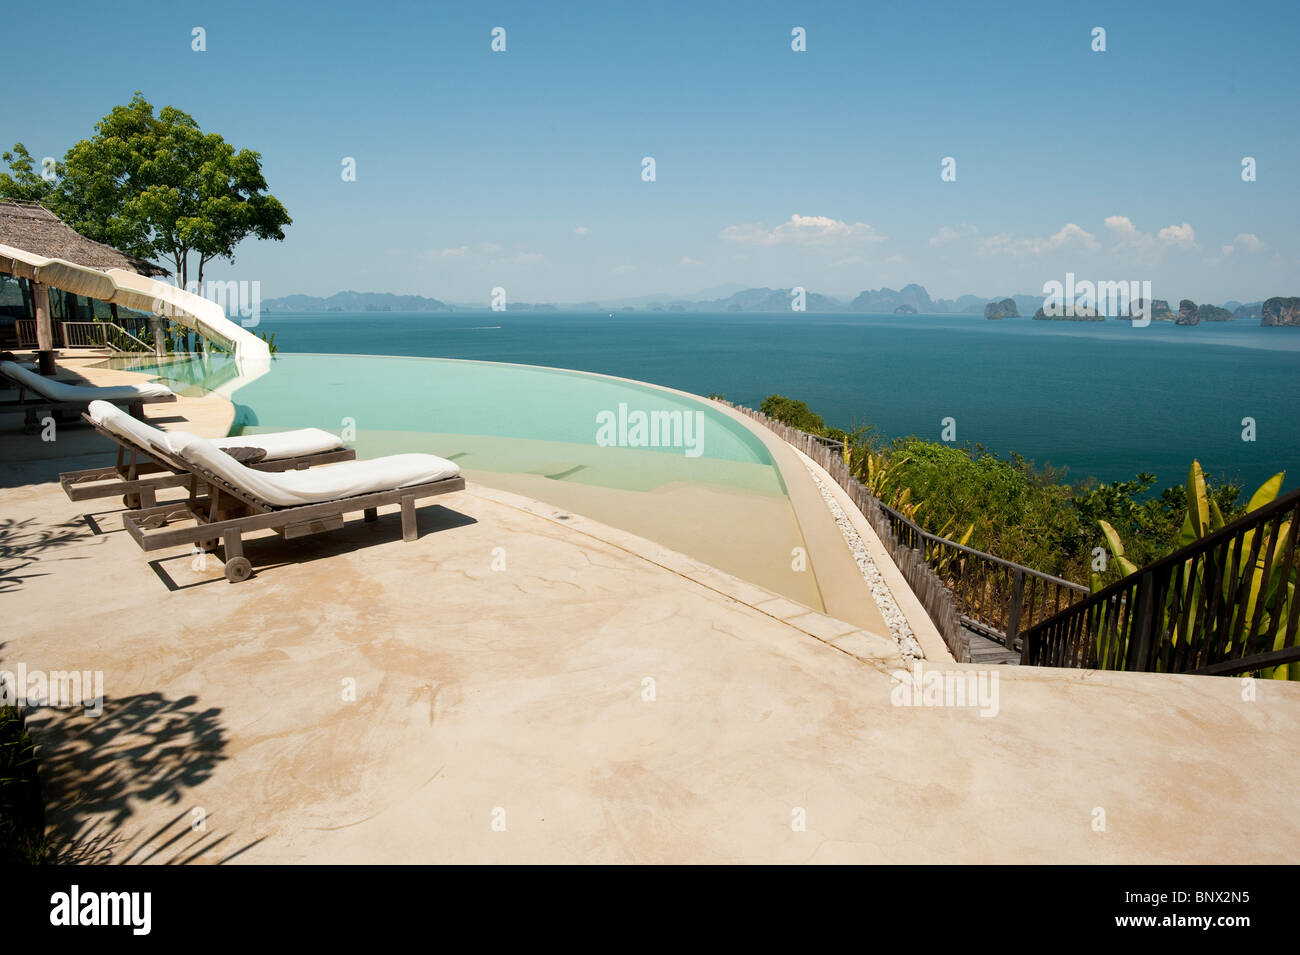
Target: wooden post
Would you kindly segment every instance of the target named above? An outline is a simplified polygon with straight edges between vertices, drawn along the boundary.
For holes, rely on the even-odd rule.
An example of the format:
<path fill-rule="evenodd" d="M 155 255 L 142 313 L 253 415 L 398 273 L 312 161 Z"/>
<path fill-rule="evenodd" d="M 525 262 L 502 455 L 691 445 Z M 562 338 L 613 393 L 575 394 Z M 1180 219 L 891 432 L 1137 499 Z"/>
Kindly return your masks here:
<path fill-rule="evenodd" d="M 150 316 L 149 320 L 152 331 L 154 343 L 155 356 L 162 359 L 166 354 L 166 350 L 163 331 L 164 325 L 162 317 L 156 314 Z"/>
<path fill-rule="evenodd" d="M 52 377 L 55 373 L 53 334 L 50 312 L 49 291 L 48 286 L 37 282 L 31 282 L 31 292 L 36 322 L 39 374 Z"/>
<path fill-rule="evenodd" d="M 1012 594 L 1010 599 L 1009 618 L 1006 633 L 1006 647 L 1014 651 L 1019 636 L 1024 584 L 1024 570 L 1017 566 L 1013 572 Z"/>
<path fill-rule="evenodd" d="M 1127 658 L 1125 662 L 1125 669 L 1144 671 L 1148 669 L 1155 612 L 1154 599 L 1154 583 L 1152 573 L 1147 570 L 1139 579 L 1136 590 L 1135 605 L 1132 614 Z"/>

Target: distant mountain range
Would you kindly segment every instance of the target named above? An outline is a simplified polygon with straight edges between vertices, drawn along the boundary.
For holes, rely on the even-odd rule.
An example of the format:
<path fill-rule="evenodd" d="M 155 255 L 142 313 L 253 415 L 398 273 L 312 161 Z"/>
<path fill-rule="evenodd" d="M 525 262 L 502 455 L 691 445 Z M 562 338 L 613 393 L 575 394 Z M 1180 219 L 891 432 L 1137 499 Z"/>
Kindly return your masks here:
<path fill-rule="evenodd" d="M 554 311 L 561 308 L 569 311 L 736 312 L 779 312 L 791 310 L 792 289 L 722 287 L 702 291 L 691 297 L 655 295 L 567 304 L 508 302 L 507 311 Z M 954 299 L 932 299 L 923 285 L 909 284 L 898 290 L 887 288 L 863 291 L 851 300 L 805 291 L 805 311 L 821 313 L 833 312 L 951 314 L 984 314 L 987 304 L 1009 298 L 1015 302 L 1020 316 L 1031 316 L 1043 303 L 1044 295 L 981 296 L 966 294 Z M 327 297 L 297 294 L 263 301 L 261 308 L 270 313 L 396 311 L 411 312 L 486 311 L 487 303 L 450 303 L 424 296 L 369 292 L 343 291 Z M 1264 301 L 1243 305 L 1234 301 L 1224 306 L 1237 319 L 1260 319 Z"/>
<path fill-rule="evenodd" d="M 358 312 L 363 311 L 447 311 L 451 307 L 436 299 L 415 295 L 399 295 L 388 293 L 342 291 L 325 298 L 298 294 L 267 300 L 261 303 L 262 309 L 280 312 L 303 312 L 326 311 Z"/>

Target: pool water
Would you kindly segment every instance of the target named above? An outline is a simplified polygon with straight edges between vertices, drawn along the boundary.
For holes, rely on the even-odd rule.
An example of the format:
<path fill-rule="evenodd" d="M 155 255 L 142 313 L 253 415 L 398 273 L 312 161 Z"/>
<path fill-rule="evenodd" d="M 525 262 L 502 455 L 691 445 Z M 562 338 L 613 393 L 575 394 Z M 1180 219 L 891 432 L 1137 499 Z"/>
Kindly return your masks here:
<path fill-rule="evenodd" d="M 522 365 L 429 358 L 296 354 L 276 356 L 268 373 L 244 380 L 230 358 L 205 356 L 177 360 L 115 359 L 111 363 L 155 376 L 183 394 L 222 393 L 236 406 L 232 435 L 317 427 L 339 434 L 363 458 L 410 451 L 434 453 L 457 462 L 469 481 L 512 491 L 635 533 L 822 610 L 815 575 L 790 556 L 805 545 L 780 472 L 763 442 L 748 427 L 707 402 L 655 386 L 600 375 Z"/>

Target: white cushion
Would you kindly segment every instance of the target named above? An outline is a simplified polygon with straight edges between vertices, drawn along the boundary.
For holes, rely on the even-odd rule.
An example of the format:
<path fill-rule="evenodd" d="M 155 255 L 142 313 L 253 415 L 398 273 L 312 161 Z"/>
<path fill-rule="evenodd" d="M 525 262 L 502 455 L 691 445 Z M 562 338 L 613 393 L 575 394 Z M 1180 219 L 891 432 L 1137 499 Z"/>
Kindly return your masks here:
<path fill-rule="evenodd" d="M 106 387 L 77 386 L 57 381 L 28 370 L 17 363 L 6 361 L 0 363 L 0 369 L 6 376 L 51 401 L 60 402 L 87 402 L 95 399 L 108 401 L 150 397 L 163 397 L 174 393 L 162 383 L 153 382 Z"/>
<path fill-rule="evenodd" d="M 225 438 L 213 442 L 218 448 L 251 447 L 265 449 L 267 461 L 340 449 L 343 445 L 339 438 L 321 429 L 310 428 L 286 432 Z M 153 443 L 166 443 L 169 434 L 135 418 L 108 402 L 96 400 L 90 403 L 86 412 L 96 424 L 119 436 L 127 438 L 147 451 Z"/>
<path fill-rule="evenodd" d="M 215 439 L 212 443 L 223 449 L 238 447 L 260 448 L 265 451 L 267 461 L 321 453 L 343 448 L 343 442 L 335 435 L 318 428 L 306 428 L 284 432 L 253 434 Z"/>
<path fill-rule="evenodd" d="M 299 506 L 423 484 L 457 476 L 461 473 L 458 465 L 437 456 L 417 453 L 400 454 L 363 461 L 358 460 L 305 470 L 281 472 L 262 472 L 240 464 L 211 442 L 183 432 L 167 432 L 167 443 L 181 460 L 201 466 L 233 485 L 270 504 L 279 507 Z"/>
<path fill-rule="evenodd" d="M 87 414 L 95 423 L 111 433 L 128 440 L 143 449 L 152 453 L 154 443 L 166 443 L 167 434 L 159 429 L 130 415 L 116 406 L 106 401 L 96 400 L 88 405 Z"/>

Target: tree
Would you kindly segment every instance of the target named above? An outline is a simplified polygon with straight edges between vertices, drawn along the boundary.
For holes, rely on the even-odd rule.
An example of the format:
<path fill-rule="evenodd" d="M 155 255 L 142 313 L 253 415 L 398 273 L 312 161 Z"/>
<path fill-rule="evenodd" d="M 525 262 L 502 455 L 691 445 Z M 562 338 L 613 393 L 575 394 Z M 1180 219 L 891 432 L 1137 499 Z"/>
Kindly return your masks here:
<path fill-rule="evenodd" d="M 206 265 L 215 258 L 234 261 L 235 247 L 246 238 L 283 240 L 290 217 L 278 199 L 268 193 L 259 153 L 247 149 L 237 150 L 216 133 L 204 133 L 191 116 L 169 105 L 157 113 L 138 91 L 128 105 L 116 107 L 96 125 L 94 135 L 73 145 L 58 168 L 58 184 L 38 197 L 78 232 L 142 258 L 168 260 L 181 287 L 189 286 L 192 273 L 201 288 Z M 14 174 L 0 177 L 0 195 L 26 196 L 40 189 L 28 152 L 19 144 L 5 158 Z M 197 256 L 197 271 L 191 273 L 191 255 Z"/>
<path fill-rule="evenodd" d="M 0 173 L 0 198 L 23 201 L 46 201 L 55 188 L 54 181 L 47 179 L 35 170 L 35 162 L 22 142 L 15 144 L 11 152 L 5 152 L 0 157 L 10 167 L 11 173 Z"/>

